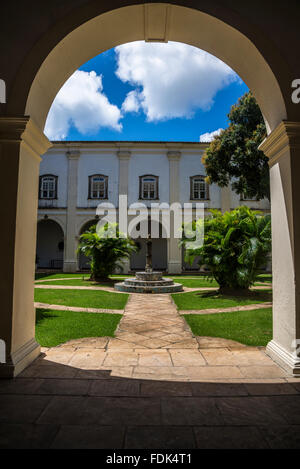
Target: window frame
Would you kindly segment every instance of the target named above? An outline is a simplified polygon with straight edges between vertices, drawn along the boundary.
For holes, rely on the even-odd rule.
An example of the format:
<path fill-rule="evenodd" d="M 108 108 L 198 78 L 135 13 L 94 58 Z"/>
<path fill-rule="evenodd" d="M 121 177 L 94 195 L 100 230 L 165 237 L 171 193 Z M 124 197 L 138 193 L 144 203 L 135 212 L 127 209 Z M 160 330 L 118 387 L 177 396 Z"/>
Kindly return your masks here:
<path fill-rule="evenodd" d="M 88 199 L 91 200 L 107 200 L 108 198 L 108 176 L 107 176 L 103 174 L 94 174 L 89 176 L 88 195 Z M 105 187 L 104 193 L 104 197 L 93 197 L 92 194 L 93 191 L 92 186 L 93 178 L 95 178 L 96 177 L 100 177 L 104 179 Z"/>
<path fill-rule="evenodd" d="M 146 175 L 139 176 L 139 200 L 143 200 L 150 201 L 159 200 L 159 176 L 156 176 L 152 174 L 144 174 Z M 144 178 L 152 178 L 154 179 L 155 187 L 155 197 L 153 198 L 145 198 L 144 195 L 143 182 L 144 184 Z"/>
<path fill-rule="evenodd" d="M 39 200 L 57 200 L 58 196 L 57 197 L 58 191 L 58 176 L 53 174 L 44 174 L 39 176 Z M 43 179 L 48 177 L 49 179 L 50 177 L 54 179 L 55 186 L 54 189 L 54 196 L 52 197 L 42 197 L 41 195 L 42 191 Z"/>
<path fill-rule="evenodd" d="M 206 201 L 210 200 L 209 187 L 210 186 L 206 183 L 205 178 L 207 176 L 201 175 L 190 176 L 190 200 L 201 201 Z M 205 185 L 205 198 L 195 198 L 194 193 L 194 183 L 196 179 L 200 179 L 201 178 L 202 179 Z"/>

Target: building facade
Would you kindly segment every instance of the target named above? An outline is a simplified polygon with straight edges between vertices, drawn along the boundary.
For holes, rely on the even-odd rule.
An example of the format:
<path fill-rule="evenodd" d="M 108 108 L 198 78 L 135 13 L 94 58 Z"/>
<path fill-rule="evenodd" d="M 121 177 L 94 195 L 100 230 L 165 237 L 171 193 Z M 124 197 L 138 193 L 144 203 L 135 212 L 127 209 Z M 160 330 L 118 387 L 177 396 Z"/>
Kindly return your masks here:
<path fill-rule="evenodd" d="M 66 272 L 73 272 L 88 268 L 88 260 L 83 256 L 78 256 L 76 252 L 79 236 L 97 221 L 96 208 L 102 201 L 116 206 L 117 220 L 119 216 L 119 195 L 126 195 L 128 207 L 140 201 L 150 208 L 151 203 L 170 204 L 178 201 L 181 205 L 199 202 L 203 203 L 207 215 L 211 209 L 230 210 L 242 205 L 264 212 L 270 212 L 269 200 L 242 200 L 230 187 L 222 189 L 215 185 L 207 185 L 205 181 L 205 169 L 201 160 L 207 144 L 203 143 L 143 142 L 54 142 L 53 146 L 43 157 L 40 168 L 36 263 L 38 268 L 62 269 Z M 159 237 L 153 240 L 153 267 L 174 274 L 197 269 L 197 265 L 191 266 L 185 263 L 183 253 L 173 232 L 167 239 L 160 224 L 158 228 Z M 123 267 L 124 273 L 143 269 L 145 264 L 146 238 L 137 239 L 140 248 Z"/>

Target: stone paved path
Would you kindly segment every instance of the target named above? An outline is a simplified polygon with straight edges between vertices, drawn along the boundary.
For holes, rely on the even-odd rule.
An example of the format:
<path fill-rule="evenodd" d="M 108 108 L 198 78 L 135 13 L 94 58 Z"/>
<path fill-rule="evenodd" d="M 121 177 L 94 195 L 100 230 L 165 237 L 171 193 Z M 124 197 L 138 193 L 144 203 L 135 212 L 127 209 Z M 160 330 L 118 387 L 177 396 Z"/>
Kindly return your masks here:
<path fill-rule="evenodd" d="M 85 312 L 90 313 L 99 313 L 118 314 L 123 314 L 125 310 L 121 309 L 117 309 L 89 308 L 78 307 L 61 305 L 49 304 L 45 303 L 35 302 L 34 305 L 35 308 L 49 309 L 53 310 L 64 311 Z"/>

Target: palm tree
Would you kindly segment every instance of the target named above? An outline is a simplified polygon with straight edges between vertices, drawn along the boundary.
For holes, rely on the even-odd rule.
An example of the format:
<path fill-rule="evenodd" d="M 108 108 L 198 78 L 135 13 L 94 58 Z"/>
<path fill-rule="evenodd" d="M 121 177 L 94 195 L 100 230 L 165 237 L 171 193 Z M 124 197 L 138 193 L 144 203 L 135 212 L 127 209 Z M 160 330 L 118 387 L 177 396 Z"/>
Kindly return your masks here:
<path fill-rule="evenodd" d="M 211 211 L 211 216 L 204 220 L 199 220 L 193 224 L 193 229 L 201 230 L 201 224 L 204 225 L 204 241 L 203 246 L 193 249 L 189 247 L 186 252 L 186 261 L 193 262 L 196 256 L 200 256 L 200 260 L 199 265 L 207 265 L 210 269 L 211 274 L 220 285 L 220 293 L 236 293 L 240 294 L 248 290 L 254 283 L 261 267 L 266 264 L 271 248 L 271 219 L 270 215 L 263 216 L 258 212 L 252 210 L 245 206 L 243 206 L 224 214 L 217 210 Z M 188 241 L 184 238 L 181 245 L 186 246 Z"/>
<path fill-rule="evenodd" d="M 91 275 L 89 280 L 98 281 L 107 281 L 109 276 L 114 272 L 117 267 L 121 267 L 120 261 L 125 258 L 129 258 L 132 253 L 137 251 L 137 246 L 130 238 L 122 236 L 118 229 L 118 225 L 107 223 L 97 229 L 97 225 L 94 225 L 87 231 L 80 236 L 78 251 L 79 252 L 90 258 Z"/>

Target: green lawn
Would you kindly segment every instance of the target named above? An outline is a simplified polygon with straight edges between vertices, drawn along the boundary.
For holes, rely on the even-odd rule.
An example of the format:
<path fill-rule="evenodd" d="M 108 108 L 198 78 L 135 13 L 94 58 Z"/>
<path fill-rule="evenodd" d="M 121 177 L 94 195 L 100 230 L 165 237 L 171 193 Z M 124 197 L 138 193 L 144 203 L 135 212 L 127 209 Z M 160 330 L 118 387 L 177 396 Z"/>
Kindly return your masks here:
<path fill-rule="evenodd" d="M 119 314 L 107 314 L 101 313 L 97 314 L 82 312 L 56 311 L 45 309 L 36 309 L 36 340 L 41 346 L 48 347 L 53 347 L 73 339 L 88 337 L 99 337 L 106 336 L 113 337 L 117 326 L 122 316 Z"/>
<path fill-rule="evenodd" d="M 66 290 L 62 289 L 39 289 L 35 288 L 35 301 L 38 302 L 50 304 L 71 306 L 87 308 L 110 309 L 124 309 L 128 299 L 129 295 L 103 291 L 87 290 L 74 290 L 70 289 Z"/>
<path fill-rule="evenodd" d="M 193 292 L 173 294 L 172 297 L 179 310 L 199 310 L 215 308 L 224 308 L 247 305 L 272 301 L 272 292 L 268 290 L 266 291 L 253 291 L 248 294 L 250 295 L 246 297 L 242 297 L 219 295 L 218 293 L 204 292 Z"/>
<path fill-rule="evenodd" d="M 193 334 L 198 336 L 223 338 L 233 340 L 246 345 L 253 346 L 266 346 L 268 342 L 272 339 L 272 308 L 262 309 L 249 311 L 226 313 L 203 315 L 184 315 L 185 319 L 191 328 Z"/>

